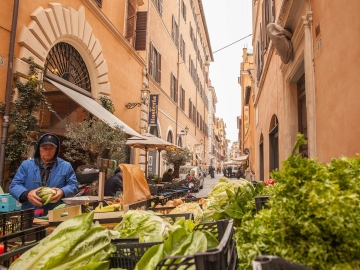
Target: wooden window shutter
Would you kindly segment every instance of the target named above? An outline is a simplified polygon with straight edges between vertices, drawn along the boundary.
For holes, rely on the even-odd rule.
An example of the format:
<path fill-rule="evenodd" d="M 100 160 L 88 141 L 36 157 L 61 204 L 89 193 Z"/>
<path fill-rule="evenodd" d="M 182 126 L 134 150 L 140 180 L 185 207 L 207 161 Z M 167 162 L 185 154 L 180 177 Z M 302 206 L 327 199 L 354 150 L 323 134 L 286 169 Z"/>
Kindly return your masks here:
<path fill-rule="evenodd" d="M 153 66 L 154 60 L 153 45 L 154 44 L 150 43 L 150 48 L 149 55 L 150 53 L 149 60 L 149 74 L 154 78 L 153 74 L 154 70 Z"/>
<path fill-rule="evenodd" d="M 157 81 L 160 85 L 161 81 L 161 56 L 158 52 L 158 81 Z"/>
<path fill-rule="evenodd" d="M 275 21 L 275 6 L 274 1 L 276 0 L 270 0 L 270 23 L 276 22 Z"/>
<path fill-rule="evenodd" d="M 182 35 L 180 35 L 180 41 L 181 39 L 180 45 L 180 49 L 179 47 L 180 53 L 181 58 L 182 56 L 183 46 L 182 39 Z"/>
<path fill-rule="evenodd" d="M 183 14 L 184 20 L 186 23 L 186 6 L 183 0 Z"/>
<path fill-rule="evenodd" d="M 135 33 L 135 27 L 136 11 L 136 7 L 135 0 L 128 0 L 127 5 L 127 16 L 126 33 L 126 37 L 133 47 L 134 42 L 133 37 L 134 39 Z"/>
<path fill-rule="evenodd" d="M 263 24 L 264 28 L 262 32 L 263 50 L 265 50 L 267 49 L 268 41 L 268 37 L 266 32 L 266 28 L 269 22 L 269 0 L 264 0 L 263 3 Z"/>
<path fill-rule="evenodd" d="M 191 114 L 192 110 L 192 106 L 191 102 L 192 104 L 190 97 L 189 100 L 189 109 L 188 107 L 189 111 L 189 117 L 191 120 L 192 116 Z"/>
<path fill-rule="evenodd" d="M 174 94 L 174 100 L 177 104 L 178 100 L 178 85 L 177 80 L 175 77 L 175 80 L 174 91 L 175 89 Z"/>
<path fill-rule="evenodd" d="M 146 41 L 147 21 L 147 12 L 137 12 L 136 17 L 136 29 L 135 46 L 135 50 L 145 50 L 146 48 Z"/>
<path fill-rule="evenodd" d="M 185 91 L 186 90 L 182 89 L 182 94 L 183 92 L 182 97 L 183 95 L 182 105 L 182 109 L 185 110 L 185 97 L 186 99 L 185 95 Z"/>
<path fill-rule="evenodd" d="M 102 0 L 94 0 L 97 5 L 101 8 L 102 8 Z"/>
<path fill-rule="evenodd" d="M 159 2 L 159 12 L 162 16 L 163 6 L 163 0 L 158 0 Z"/>
<path fill-rule="evenodd" d="M 173 14 L 172 17 L 172 38 L 175 43 L 175 34 L 176 36 L 175 31 L 176 31 L 175 28 L 175 18 Z"/>
<path fill-rule="evenodd" d="M 259 43 L 261 42 L 257 41 L 256 53 L 256 57 L 257 71 L 257 81 L 261 80 L 260 79 L 260 53 L 261 55 L 260 49 L 260 45 Z"/>

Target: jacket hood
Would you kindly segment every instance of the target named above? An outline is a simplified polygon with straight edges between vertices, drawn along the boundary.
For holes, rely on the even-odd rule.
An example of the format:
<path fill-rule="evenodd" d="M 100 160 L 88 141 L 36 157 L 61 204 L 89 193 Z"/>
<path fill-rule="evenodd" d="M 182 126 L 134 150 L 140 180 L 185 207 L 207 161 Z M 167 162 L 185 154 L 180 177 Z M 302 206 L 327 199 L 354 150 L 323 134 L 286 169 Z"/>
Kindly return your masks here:
<path fill-rule="evenodd" d="M 45 133 L 39 138 L 35 146 L 35 151 L 34 156 L 35 160 L 36 158 L 40 158 L 40 149 L 39 151 L 40 145 L 40 141 L 46 136 L 50 135 L 56 138 L 57 142 L 57 146 L 56 151 L 54 156 L 54 160 L 58 155 L 60 150 L 60 141 L 58 137 L 55 134 L 51 133 Z"/>

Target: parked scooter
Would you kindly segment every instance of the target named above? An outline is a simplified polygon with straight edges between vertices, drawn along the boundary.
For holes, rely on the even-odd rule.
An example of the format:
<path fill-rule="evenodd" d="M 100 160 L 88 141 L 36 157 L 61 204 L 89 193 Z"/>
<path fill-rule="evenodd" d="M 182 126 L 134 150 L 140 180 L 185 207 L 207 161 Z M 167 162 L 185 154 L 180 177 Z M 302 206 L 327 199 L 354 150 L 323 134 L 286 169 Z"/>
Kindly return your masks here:
<path fill-rule="evenodd" d="M 81 165 L 83 166 L 79 166 L 76 170 L 76 177 L 79 184 L 78 188 L 79 192 L 73 197 L 85 196 L 87 195 L 90 189 L 91 184 L 99 179 L 99 170 L 97 166 L 89 165 Z"/>

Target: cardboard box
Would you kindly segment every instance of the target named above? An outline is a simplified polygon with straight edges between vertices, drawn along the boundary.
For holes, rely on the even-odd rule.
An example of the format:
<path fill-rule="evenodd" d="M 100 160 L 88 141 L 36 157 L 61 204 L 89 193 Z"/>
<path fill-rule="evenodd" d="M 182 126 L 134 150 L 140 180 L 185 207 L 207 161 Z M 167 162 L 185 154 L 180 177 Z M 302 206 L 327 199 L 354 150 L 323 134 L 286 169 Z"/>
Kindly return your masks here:
<path fill-rule="evenodd" d="M 49 222 L 53 222 L 64 221 L 72 218 L 78 215 L 82 214 L 81 207 L 81 205 L 75 205 L 77 206 L 68 207 L 55 210 L 49 210 L 48 213 Z"/>

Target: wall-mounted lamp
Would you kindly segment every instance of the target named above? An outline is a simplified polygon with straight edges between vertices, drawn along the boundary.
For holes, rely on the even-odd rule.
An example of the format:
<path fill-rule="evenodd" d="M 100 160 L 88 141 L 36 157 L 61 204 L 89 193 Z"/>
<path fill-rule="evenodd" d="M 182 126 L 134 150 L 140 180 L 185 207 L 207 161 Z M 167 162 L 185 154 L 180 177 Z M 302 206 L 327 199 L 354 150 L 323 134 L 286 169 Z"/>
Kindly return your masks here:
<path fill-rule="evenodd" d="M 182 137 L 181 136 L 187 135 L 187 134 L 189 130 L 189 129 L 186 125 L 184 129 L 180 131 L 181 133 L 177 134 L 178 137 Z"/>
<path fill-rule="evenodd" d="M 128 102 L 125 104 L 127 109 L 131 109 L 136 107 L 136 106 L 140 107 L 142 104 L 146 104 L 146 101 L 149 99 L 150 91 L 148 88 L 142 88 L 141 91 L 141 96 L 142 102 L 132 102 L 134 103 Z"/>

